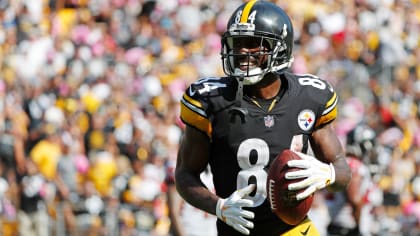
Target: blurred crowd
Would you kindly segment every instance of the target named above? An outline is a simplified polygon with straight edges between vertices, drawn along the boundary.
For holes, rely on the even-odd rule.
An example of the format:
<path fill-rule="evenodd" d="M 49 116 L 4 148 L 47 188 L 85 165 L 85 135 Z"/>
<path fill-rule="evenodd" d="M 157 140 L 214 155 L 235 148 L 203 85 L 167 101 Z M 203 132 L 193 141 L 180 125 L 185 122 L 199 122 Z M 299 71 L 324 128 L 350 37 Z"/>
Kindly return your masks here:
<path fill-rule="evenodd" d="M 167 177 L 171 173 L 183 127 L 179 119 L 179 101 L 185 88 L 202 76 L 223 76 L 220 57 L 220 38 L 230 14 L 243 1 L 199 0 L 0 0 L 0 195 L 1 235 L 170 235 L 170 220 L 166 202 Z M 336 122 L 337 133 L 344 143 L 346 134 L 362 122 L 375 131 L 375 155 L 365 160 L 381 193 L 374 213 L 378 220 L 374 226 L 378 235 L 409 235 L 420 227 L 420 0 L 313 0 L 285 1 L 273 1 L 288 12 L 294 24 L 295 40 L 293 71 L 297 73 L 313 73 L 331 82 L 340 95 L 339 116 Z"/>

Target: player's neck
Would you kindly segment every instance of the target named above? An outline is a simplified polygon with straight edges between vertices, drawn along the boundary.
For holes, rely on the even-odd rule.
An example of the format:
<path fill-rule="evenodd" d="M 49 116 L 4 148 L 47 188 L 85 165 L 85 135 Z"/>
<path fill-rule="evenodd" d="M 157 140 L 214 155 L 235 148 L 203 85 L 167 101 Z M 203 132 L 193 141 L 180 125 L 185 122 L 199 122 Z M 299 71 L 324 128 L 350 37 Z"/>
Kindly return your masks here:
<path fill-rule="evenodd" d="M 280 90 L 281 86 L 281 81 L 277 74 L 271 74 L 271 73 L 266 75 L 264 79 L 263 79 L 258 83 L 254 85 L 249 86 L 245 86 L 245 92 L 248 96 L 256 98 L 265 99 L 271 99 L 275 98 L 278 94 Z"/>

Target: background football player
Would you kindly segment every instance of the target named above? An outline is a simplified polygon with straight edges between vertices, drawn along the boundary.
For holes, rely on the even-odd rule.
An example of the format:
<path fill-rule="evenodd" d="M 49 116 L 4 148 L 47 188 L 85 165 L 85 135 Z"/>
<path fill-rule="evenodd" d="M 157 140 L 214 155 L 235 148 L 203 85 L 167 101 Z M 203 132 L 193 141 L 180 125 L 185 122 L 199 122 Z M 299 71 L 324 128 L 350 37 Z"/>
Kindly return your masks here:
<path fill-rule="evenodd" d="M 303 160 L 288 164 L 303 170 L 288 173 L 289 178 L 302 178 L 301 181 L 289 185 L 290 190 L 305 190 L 296 196 L 298 200 L 306 198 L 316 191 L 328 187 L 332 190 L 342 190 L 347 184 L 351 175 L 343 153 L 342 147 L 331 125 L 337 115 L 337 94 L 327 82 L 313 75 L 295 75 L 286 70 L 292 65 L 293 29 L 291 21 L 285 11 L 270 2 L 252 0 L 241 5 L 234 11 L 227 24 L 227 30 L 222 37 L 222 60 L 226 77 L 217 78 L 213 77 L 203 78 L 190 85 L 182 97 L 181 106 L 181 119 L 187 125 L 179 150 L 175 175 L 176 187 L 181 196 L 192 205 L 218 217 L 217 228 L 219 235 L 301 235 L 301 231 L 308 235 L 320 235 L 308 217 L 296 226 L 286 224 L 271 212 L 267 197 L 266 189 L 267 169 L 272 161 L 281 151 L 290 147 L 293 137 L 300 135 L 303 139 L 301 151 L 305 152 L 309 142 L 316 157 L 298 152 Z M 200 180 L 200 173 L 204 171 L 209 163 L 211 167 L 216 194 L 208 190 Z"/>
<path fill-rule="evenodd" d="M 376 134 L 374 130 L 363 124 L 359 124 L 347 134 L 345 151 L 346 153 L 346 158 L 352 173 L 352 177 L 345 191 L 330 193 L 326 193 L 325 197 L 329 212 L 331 221 L 328 227 L 328 235 L 333 236 L 350 236 L 363 235 L 363 236 L 374 235 L 372 227 L 374 219 L 372 212 L 374 207 L 382 203 L 382 193 L 375 184 L 372 179 L 370 170 L 368 165 L 376 153 L 375 142 Z"/>
<path fill-rule="evenodd" d="M 167 167 L 167 174 L 166 183 L 168 187 L 167 191 L 169 214 L 171 222 L 171 233 L 175 236 L 213 236 L 217 235 L 216 227 L 216 217 L 213 215 L 192 206 L 186 202 L 181 198 L 176 190 L 174 179 L 175 162 L 168 162 Z M 214 192 L 211 170 L 208 168 L 200 174 L 201 180 L 210 191 Z"/>

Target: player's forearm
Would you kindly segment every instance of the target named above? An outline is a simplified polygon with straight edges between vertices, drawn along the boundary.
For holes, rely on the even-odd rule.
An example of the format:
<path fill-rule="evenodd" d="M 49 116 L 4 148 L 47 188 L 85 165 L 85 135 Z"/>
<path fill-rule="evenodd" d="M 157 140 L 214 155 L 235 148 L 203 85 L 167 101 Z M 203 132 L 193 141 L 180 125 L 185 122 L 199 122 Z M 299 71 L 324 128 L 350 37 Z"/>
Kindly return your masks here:
<path fill-rule="evenodd" d="M 327 187 L 333 191 L 339 191 L 345 189 L 349 182 L 351 178 L 351 172 L 349 167 L 346 161 L 342 146 L 333 129 L 331 125 L 327 125 L 327 126 L 323 128 L 318 130 L 312 134 L 311 142 L 311 146 L 316 157 L 320 160 L 326 163 L 332 163 L 335 173 L 335 182 L 331 185 Z"/>
<path fill-rule="evenodd" d="M 334 162 L 333 161 L 333 165 L 335 170 L 335 182 L 328 188 L 332 190 L 333 191 L 337 191 L 344 190 L 348 185 L 350 181 L 351 177 L 351 172 L 345 160 L 344 155 L 342 156 L 338 156 Z"/>
<path fill-rule="evenodd" d="M 200 180 L 198 176 L 193 175 L 186 172 L 178 171 L 176 174 L 176 182 L 175 180 L 177 191 L 181 195 L 183 199 L 193 206 L 214 215 L 217 213 L 215 211 L 218 198 L 217 196 L 208 190 Z"/>

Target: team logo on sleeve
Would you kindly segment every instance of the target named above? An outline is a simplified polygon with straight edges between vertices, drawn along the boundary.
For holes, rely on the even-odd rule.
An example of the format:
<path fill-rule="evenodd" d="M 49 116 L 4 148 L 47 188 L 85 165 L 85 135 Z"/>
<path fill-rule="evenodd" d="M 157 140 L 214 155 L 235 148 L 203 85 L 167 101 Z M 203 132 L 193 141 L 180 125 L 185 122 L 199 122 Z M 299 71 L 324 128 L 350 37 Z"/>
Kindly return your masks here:
<path fill-rule="evenodd" d="M 301 129 L 305 131 L 307 131 L 311 129 L 315 123 L 315 115 L 313 111 L 309 110 L 304 110 L 300 112 L 298 116 L 298 124 Z"/>

